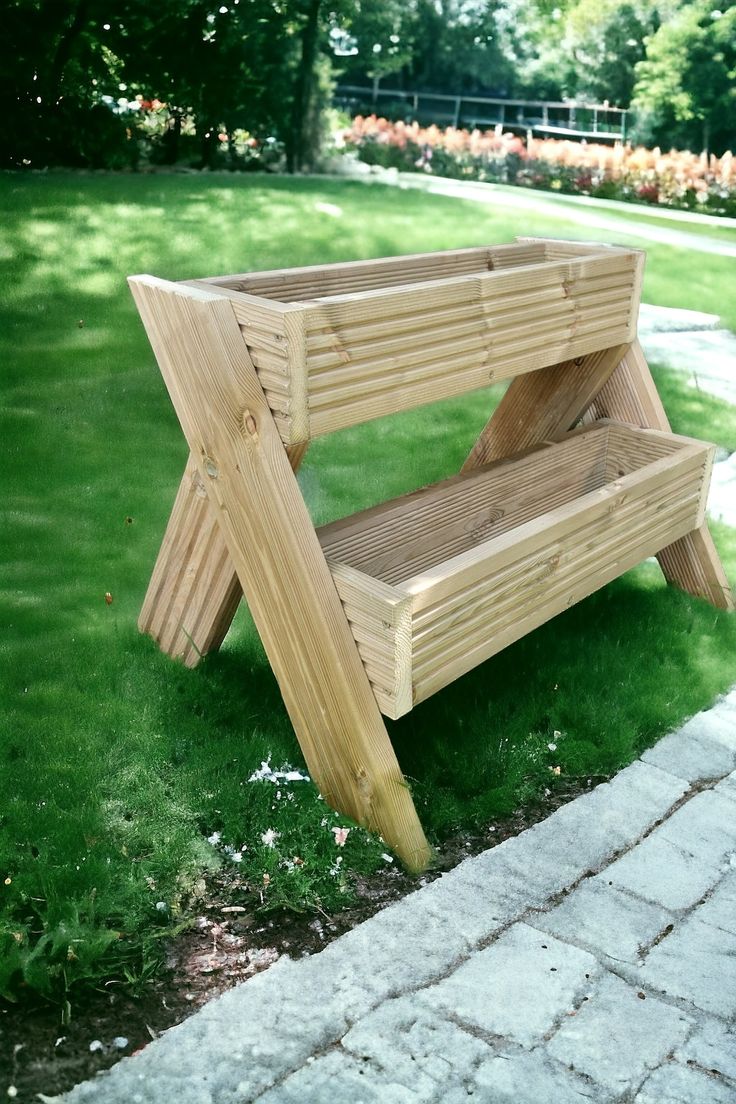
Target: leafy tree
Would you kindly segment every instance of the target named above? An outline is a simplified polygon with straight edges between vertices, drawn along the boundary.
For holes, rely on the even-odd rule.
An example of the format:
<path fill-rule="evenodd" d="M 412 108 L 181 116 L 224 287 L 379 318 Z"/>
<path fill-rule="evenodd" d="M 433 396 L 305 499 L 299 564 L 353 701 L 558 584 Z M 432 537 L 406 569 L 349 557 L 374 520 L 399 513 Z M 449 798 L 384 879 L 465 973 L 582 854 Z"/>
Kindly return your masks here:
<path fill-rule="evenodd" d="M 286 106 L 291 92 L 288 79 L 291 45 L 289 20 L 284 8 L 268 0 L 235 0 L 217 5 L 210 0 L 178 0 L 161 4 L 154 10 L 137 0 L 128 0 L 114 46 L 124 59 L 129 88 L 149 99 L 157 99 L 169 105 L 173 119 L 169 160 L 176 160 L 178 128 L 182 116 L 192 114 L 196 121 L 203 165 L 211 165 L 222 127 L 228 135 L 238 126 L 262 134 L 281 129 L 286 121 Z"/>
<path fill-rule="evenodd" d="M 110 57 L 102 48 L 103 4 L 100 0 L 79 0 L 66 6 L 49 0 L 12 0 L 4 6 L 0 39 L 0 92 L 5 107 L 0 120 L 0 148 L 3 165 L 17 167 L 24 164 L 39 166 L 60 161 L 67 164 L 102 163 L 115 152 L 123 151 L 126 139 L 123 125 L 100 101 L 96 89 L 109 89 L 117 95 Z"/>
<path fill-rule="evenodd" d="M 635 67 L 645 56 L 644 39 L 656 31 L 661 22 L 660 13 L 655 5 L 647 1 L 620 3 L 615 0 L 580 0 L 567 12 L 562 50 L 571 60 L 571 74 L 573 86 L 568 90 L 577 97 L 609 102 L 622 107 L 629 107 L 635 82 Z"/>
<path fill-rule="evenodd" d="M 668 145 L 682 145 L 720 152 L 736 143 L 736 3 L 728 2 L 717 7 L 709 0 L 698 0 L 685 6 L 645 41 L 647 57 L 636 66 L 636 83 L 633 106 L 641 112 L 646 129 L 641 136 Z"/>
<path fill-rule="evenodd" d="M 409 67 L 409 78 L 418 88 L 453 93 L 488 92 L 502 94 L 507 91 L 513 79 L 513 71 L 501 48 L 497 19 L 499 4 L 491 0 L 416 0 L 410 25 L 410 31 L 414 46 L 412 61 Z"/>

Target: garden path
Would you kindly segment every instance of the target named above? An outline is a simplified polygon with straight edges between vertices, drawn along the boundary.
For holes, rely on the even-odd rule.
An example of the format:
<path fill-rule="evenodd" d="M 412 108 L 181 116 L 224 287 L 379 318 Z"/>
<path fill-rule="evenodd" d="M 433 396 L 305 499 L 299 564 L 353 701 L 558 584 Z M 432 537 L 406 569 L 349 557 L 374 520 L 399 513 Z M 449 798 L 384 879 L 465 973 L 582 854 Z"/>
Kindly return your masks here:
<path fill-rule="evenodd" d="M 485 203 L 498 207 L 532 210 L 560 216 L 564 207 L 574 208 L 574 219 L 581 225 L 619 234 L 623 233 L 640 240 L 683 248 L 697 252 L 736 258 L 736 243 L 714 238 L 665 225 L 654 225 L 636 218 L 626 219 L 626 205 L 619 203 L 617 207 L 620 213 L 614 216 L 606 215 L 606 208 L 591 207 L 586 201 L 588 197 L 554 196 L 544 192 L 489 183 L 462 181 L 410 173 L 395 173 L 385 172 L 379 176 L 382 183 L 394 183 L 403 188 L 415 188 L 432 193 Z M 650 213 L 647 208 L 643 213 L 649 217 Z"/>

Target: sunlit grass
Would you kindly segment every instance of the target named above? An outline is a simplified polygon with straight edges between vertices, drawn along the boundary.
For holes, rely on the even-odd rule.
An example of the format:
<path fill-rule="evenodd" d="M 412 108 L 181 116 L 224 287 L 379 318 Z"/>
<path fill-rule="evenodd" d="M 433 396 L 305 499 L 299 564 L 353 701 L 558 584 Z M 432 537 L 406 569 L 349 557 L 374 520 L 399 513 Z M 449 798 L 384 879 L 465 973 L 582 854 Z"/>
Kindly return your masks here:
<path fill-rule="evenodd" d="M 96 980 L 122 962 L 132 971 L 198 894 L 205 867 L 229 859 L 205 840 L 215 832 L 243 854 L 238 870 L 255 894 L 296 906 L 338 908 L 351 889 L 343 871 L 381 867 L 383 846 L 354 829 L 335 873 L 334 820 L 310 783 L 296 783 L 277 800 L 272 784 L 247 782 L 263 759 L 302 766 L 302 758 L 257 635 L 243 607 L 221 651 L 190 672 L 171 662 L 136 631 L 136 618 L 187 451 L 125 284 L 126 274 L 147 271 L 174 278 L 508 241 L 518 234 L 596 237 L 569 221 L 352 183 L 219 177 L 95 177 L 61 175 L 0 178 L 0 251 L 4 307 L 0 340 L 3 392 L 0 432 L 6 460 L 1 505 L 0 757 L 7 799 L 0 815 L 0 890 L 4 892 L 0 984 L 17 994 L 22 969 L 30 986 L 59 994 L 80 979 Z M 710 703 L 733 677 L 734 620 L 664 586 L 655 565 L 646 564 L 495 658 L 389 728 L 431 836 L 439 841 L 458 827 L 480 828 L 555 783 L 548 766 L 582 777 L 615 771 L 681 718 Z M 500 392 L 493 389 L 315 441 L 299 478 L 314 518 L 319 523 L 456 472 Z M 658 246 L 649 251 L 645 298 L 722 314 L 736 328 L 733 261 Z M 733 410 L 661 373 L 660 383 L 676 429 L 736 447 Z M 715 536 L 732 577 L 736 566 L 734 532 L 720 527 Z M 281 834 L 275 849 L 260 841 L 268 827 Z"/>

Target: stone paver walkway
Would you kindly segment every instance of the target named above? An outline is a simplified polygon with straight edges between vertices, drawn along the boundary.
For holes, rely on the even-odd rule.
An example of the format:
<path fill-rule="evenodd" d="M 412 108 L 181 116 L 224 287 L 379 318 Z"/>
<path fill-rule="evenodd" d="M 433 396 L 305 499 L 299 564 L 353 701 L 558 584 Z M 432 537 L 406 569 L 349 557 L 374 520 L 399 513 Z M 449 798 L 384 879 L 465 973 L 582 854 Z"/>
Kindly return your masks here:
<path fill-rule="evenodd" d="M 209 1005 L 135 1056 L 66 1095 L 66 1104 L 248 1104 L 582 1104 L 736 1104 L 736 689 L 713 709 L 692 719 L 619 774 L 530 829 L 473 859 L 380 913 L 313 957 L 279 963 Z"/>
<path fill-rule="evenodd" d="M 736 335 L 721 327 L 718 316 L 694 311 L 641 304 L 638 331 L 647 358 L 653 363 L 663 364 L 686 378 L 689 386 L 722 399 L 736 406 Z M 736 455 L 720 447 L 712 472 L 708 509 L 710 516 L 736 527 Z"/>

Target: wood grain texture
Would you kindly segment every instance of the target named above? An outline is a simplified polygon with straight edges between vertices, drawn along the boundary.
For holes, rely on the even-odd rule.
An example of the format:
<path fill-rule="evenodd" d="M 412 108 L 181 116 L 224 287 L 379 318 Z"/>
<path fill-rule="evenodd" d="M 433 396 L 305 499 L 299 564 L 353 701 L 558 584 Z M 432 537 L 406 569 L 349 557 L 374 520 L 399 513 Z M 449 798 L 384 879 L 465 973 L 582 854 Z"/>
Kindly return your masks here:
<path fill-rule="evenodd" d="M 581 417 L 619 363 L 629 346 L 619 344 L 582 357 L 567 360 L 553 366 L 514 379 L 474 445 L 461 470 L 468 471 L 494 460 L 509 456 L 549 438 L 554 438 L 571 429 Z"/>
<path fill-rule="evenodd" d="M 293 444 L 381 416 L 442 399 L 631 340 L 635 333 L 642 253 L 622 248 L 534 240 L 501 246 L 189 281 L 188 286 L 214 291 L 230 300 L 284 444 Z"/>
<path fill-rule="evenodd" d="M 671 427 L 655 385 L 640 343 L 636 340 L 587 411 L 584 419 L 587 423 L 596 418 L 616 418 L 638 425 L 666 431 Z M 694 530 L 660 551 L 657 558 L 667 581 L 694 596 L 706 600 L 717 608 L 729 611 L 734 609 L 733 594 L 707 525 L 702 519 L 702 512 L 701 519 Z"/>
<path fill-rule="evenodd" d="M 452 275 L 491 270 L 545 260 L 544 243 L 537 240 L 527 244 L 511 243 L 506 245 L 449 250 L 418 254 L 405 254 L 394 257 L 361 260 L 268 271 L 252 272 L 216 277 L 208 277 L 200 282 L 210 285 L 212 290 L 225 288 L 287 303 L 356 291 L 396 286 L 412 281 L 439 279 Z"/>
<path fill-rule="evenodd" d="M 229 301 L 215 294 L 146 277 L 133 277 L 131 288 L 183 429 L 284 698 L 310 770 L 328 802 L 383 836 L 412 870 L 425 867 L 431 854 L 380 714 L 333 581 Z"/>
<path fill-rule="evenodd" d="M 218 649 L 227 634 L 242 597 L 242 589 L 215 514 L 210 508 L 207 492 L 194 459 L 190 456 L 174 504 L 138 621 L 139 629 L 153 638 L 164 652 L 193 668 L 203 656 Z M 308 448 L 306 444 L 286 449 L 293 470 L 297 472 Z"/>
<path fill-rule="evenodd" d="M 484 660 L 691 529 L 698 519 L 713 447 L 672 435 L 601 422 L 513 458 L 497 461 L 317 530 L 361 654 L 383 712 L 395 718 Z M 399 622 L 403 633 L 410 631 L 410 648 L 396 640 Z M 391 689 L 400 685 L 401 698 Z"/>

